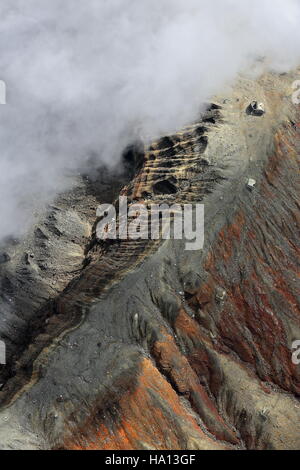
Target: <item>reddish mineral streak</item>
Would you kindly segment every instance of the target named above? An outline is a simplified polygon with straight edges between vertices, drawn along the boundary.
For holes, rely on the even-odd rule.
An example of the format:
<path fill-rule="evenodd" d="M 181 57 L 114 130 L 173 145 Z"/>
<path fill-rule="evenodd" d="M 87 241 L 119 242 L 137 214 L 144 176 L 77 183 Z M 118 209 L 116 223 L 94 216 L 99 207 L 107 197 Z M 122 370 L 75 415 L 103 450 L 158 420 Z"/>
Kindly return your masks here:
<path fill-rule="evenodd" d="M 139 442 L 143 442 L 146 449 L 151 448 L 161 450 L 182 448 L 181 433 L 178 423 L 193 429 L 197 439 L 207 438 L 194 419 L 183 406 L 178 396 L 171 386 L 148 359 L 144 359 L 141 364 L 138 384 L 133 392 L 129 392 L 123 396 L 119 404 L 122 415 L 121 421 L 116 429 L 109 429 L 105 424 L 95 425 L 93 436 L 85 441 L 79 436 L 76 442 L 65 442 L 65 448 L 72 450 L 132 450 L 137 448 Z M 77 435 L 83 436 L 86 431 L 83 427 Z M 222 448 L 211 439 L 211 446 Z M 157 407 L 159 402 L 162 407 Z"/>

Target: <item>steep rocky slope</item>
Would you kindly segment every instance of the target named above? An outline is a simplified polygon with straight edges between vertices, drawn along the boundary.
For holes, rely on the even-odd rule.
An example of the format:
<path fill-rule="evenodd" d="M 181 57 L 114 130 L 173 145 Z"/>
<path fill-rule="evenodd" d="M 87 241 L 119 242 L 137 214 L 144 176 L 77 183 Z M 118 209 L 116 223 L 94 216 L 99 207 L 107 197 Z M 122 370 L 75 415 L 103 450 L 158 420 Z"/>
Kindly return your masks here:
<path fill-rule="evenodd" d="M 299 282 L 299 162 L 300 138 L 299 111 L 290 98 L 295 74 L 279 76 L 268 74 L 256 81 L 242 78 L 226 96 L 219 96 L 199 119 L 174 135 L 165 137 L 146 148 L 128 149 L 124 160 L 136 171 L 99 176 L 94 183 L 79 177 L 72 191 L 59 197 L 24 240 L 6 245 L 0 270 L 2 299 L 1 335 L 8 343 L 8 363 L 1 371 L 0 447 L 4 448 L 65 449 L 254 449 L 295 449 L 300 447 L 300 369 L 291 361 L 291 345 L 300 335 Z M 126 195 L 130 202 L 203 203 L 205 207 L 205 244 L 203 250 L 185 252 L 185 240 L 98 242 L 95 237 L 96 211 L 98 203 L 117 200 L 119 194 Z M 246 113 L 247 106 L 254 99 L 265 102 L 266 114 L 259 118 Z M 249 177 L 257 181 L 252 192 L 247 187 Z"/>

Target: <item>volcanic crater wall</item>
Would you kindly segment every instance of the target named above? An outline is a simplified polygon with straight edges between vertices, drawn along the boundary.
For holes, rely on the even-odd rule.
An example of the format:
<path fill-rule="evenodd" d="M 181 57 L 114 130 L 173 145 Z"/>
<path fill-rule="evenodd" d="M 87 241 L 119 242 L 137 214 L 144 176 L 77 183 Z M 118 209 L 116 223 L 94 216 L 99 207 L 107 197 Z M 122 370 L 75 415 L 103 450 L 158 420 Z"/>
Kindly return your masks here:
<path fill-rule="evenodd" d="M 110 198 L 126 195 L 130 203 L 203 203 L 205 207 L 205 244 L 203 250 L 186 252 L 184 240 L 100 242 L 96 240 L 92 209 L 100 202 L 106 202 L 101 192 L 83 193 L 73 205 L 73 210 L 88 225 L 79 244 L 81 252 L 76 273 L 67 278 L 60 268 L 59 253 L 53 255 L 53 278 L 63 278 L 57 292 L 36 303 L 34 295 L 26 300 L 32 305 L 30 326 L 38 325 L 15 351 L 16 364 L 3 371 L 4 384 L 1 391 L 0 440 L 2 448 L 103 449 L 299 449 L 300 402 L 300 370 L 292 362 L 291 344 L 300 337 L 299 284 L 299 158 L 300 142 L 299 111 L 291 99 L 291 85 L 297 74 L 283 75 L 268 74 L 256 81 L 242 78 L 228 95 L 216 97 L 214 102 L 198 120 L 175 134 L 160 139 L 136 154 L 127 154 L 127 159 L 135 162 L 136 170 L 131 179 L 122 178 Z M 265 102 L 267 113 L 260 117 L 248 115 L 245 110 L 253 99 Z M 13 308 L 6 316 L 7 324 L 13 325 L 16 314 Z M 35 286 L 36 279 L 20 276 L 25 286 Z M 249 178 L 255 179 L 256 185 L 252 191 L 246 186 Z M 22 323 L 28 321 L 27 315 L 19 311 Z M 67 203 L 62 211 L 70 211 Z M 62 244 L 62 235 L 55 234 Z"/>

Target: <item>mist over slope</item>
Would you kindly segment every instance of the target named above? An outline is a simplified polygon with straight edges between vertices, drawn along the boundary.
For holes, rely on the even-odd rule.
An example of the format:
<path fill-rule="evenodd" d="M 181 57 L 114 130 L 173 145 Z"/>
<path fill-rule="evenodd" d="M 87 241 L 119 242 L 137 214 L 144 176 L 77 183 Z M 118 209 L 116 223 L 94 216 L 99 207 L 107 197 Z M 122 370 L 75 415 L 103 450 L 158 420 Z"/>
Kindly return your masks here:
<path fill-rule="evenodd" d="M 155 2 L 148 0 L 87 0 L 83 2 L 64 0 L 39 1 L 35 0 L 2 0 L 0 7 L 0 77 L 7 84 L 7 105 L 0 108 L 0 238 L 21 233 L 32 220 L 32 214 L 38 205 L 51 199 L 58 191 L 69 186 L 69 172 L 90 165 L 90 161 L 117 162 L 121 151 L 136 135 L 145 136 L 169 132 L 179 127 L 196 116 L 202 103 L 232 81 L 239 71 L 252 73 L 253 63 L 260 57 L 267 57 L 268 66 L 279 71 L 290 69 L 300 62 L 300 0 L 214 0 L 209 2 L 202 0 L 162 0 Z"/>

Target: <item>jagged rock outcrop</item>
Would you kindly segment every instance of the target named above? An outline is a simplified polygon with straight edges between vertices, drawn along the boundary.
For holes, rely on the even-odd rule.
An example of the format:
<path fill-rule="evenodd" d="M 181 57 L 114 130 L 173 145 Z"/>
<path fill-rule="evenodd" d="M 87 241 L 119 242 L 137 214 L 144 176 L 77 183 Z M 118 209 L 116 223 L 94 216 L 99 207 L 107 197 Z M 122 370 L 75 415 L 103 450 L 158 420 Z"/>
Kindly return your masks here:
<path fill-rule="evenodd" d="M 116 183 L 108 199 L 104 199 L 105 189 L 92 190 L 83 181 L 67 195 L 61 196 L 48 215 L 16 250 L 6 251 L 9 258 L 0 267 L 3 296 L 16 299 L 6 314 L 1 335 L 12 339 L 12 359 L 2 371 L 0 426 L 0 445 L 4 448 L 91 449 L 297 449 L 300 445 L 300 369 L 292 363 L 291 343 L 300 336 L 299 281 L 299 160 L 300 140 L 299 111 L 291 100 L 293 74 L 278 76 L 270 73 L 257 81 L 241 78 L 229 96 L 218 97 L 197 122 L 175 134 L 160 139 L 147 148 L 129 149 L 124 159 L 135 167 L 135 173 L 115 176 Z M 185 240 L 98 242 L 95 235 L 96 204 L 117 199 L 119 193 L 128 197 L 130 203 L 203 203 L 205 207 L 205 244 L 203 250 L 185 252 Z M 258 116 L 247 113 L 247 107 L 253 99 L 266 104 L 266 115 Z M 246 186 L 250 177 L 257 183 L 252 191 Z M 57 287 L 52 289 L 49 275 Z"/>

